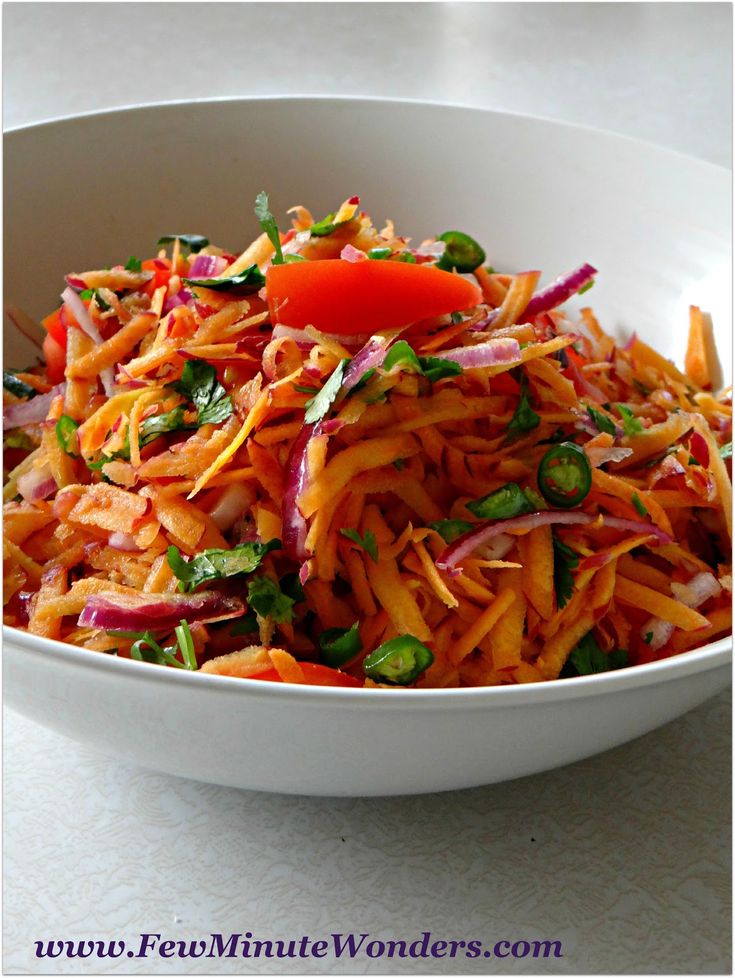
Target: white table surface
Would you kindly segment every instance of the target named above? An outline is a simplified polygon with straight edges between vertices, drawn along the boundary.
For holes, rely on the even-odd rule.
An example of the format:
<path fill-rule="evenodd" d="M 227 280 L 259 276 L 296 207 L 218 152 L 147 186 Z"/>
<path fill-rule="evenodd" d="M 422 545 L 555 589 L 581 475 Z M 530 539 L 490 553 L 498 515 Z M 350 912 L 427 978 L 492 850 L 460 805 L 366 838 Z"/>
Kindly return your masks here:
<path fill-rule="evenodd" d="M 520 781 L 455 793 L 402 799 L 338 800 L 283 797 L 209 786 L 152 773 L 98 755 L 9 712 L 4 725 L 4 973 L 716 973 L 730 970 L 730 694 L 723 694 L 657 732 L 590 760 Z M 638 136 L 728 166 L 731 152 L 731 7 L 727 4 L 5 4 L 3 8 L 4 124 L 6 128 L 60 115 L 132 103 L 192 97 L 307 92 L 423 97 L 541 115 Z M 249 931 L 257 938 L 318 937 L 345 931 L 412 940 L 428 929 L 439 938 L 561 939 L 565 956 L 560 961 L 391 962 L 203 960 L 44 961 L 32 957 L 36 939 L 134 939 L 143 930 L 179 940 Z"/>

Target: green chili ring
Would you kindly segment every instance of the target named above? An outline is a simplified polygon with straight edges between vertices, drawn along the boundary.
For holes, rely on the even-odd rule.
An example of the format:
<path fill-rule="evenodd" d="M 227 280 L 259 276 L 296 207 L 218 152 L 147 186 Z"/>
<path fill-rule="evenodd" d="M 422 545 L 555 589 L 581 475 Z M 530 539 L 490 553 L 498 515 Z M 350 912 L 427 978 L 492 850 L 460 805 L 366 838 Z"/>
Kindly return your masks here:
<path fill-rule="evenodd" d="M 486 254 L 478 242 L 468 235 L 459 231 L 447 231 L 440 235 L 436 240 L 445 242 L 446 246 L 444 253 L 437 263 L 437 267 L 449 271 L 455 269 L 461 273 L 471 273 L 486 261 Z"/>
<path fill-rule="evenodd" d="M 589 494 L 592 484 L 592 470 L 588 459 L 583 449 L 571 442 L 564 442 L 553 447 L 543 457 L 538 468 L 537 479 L 540 492 L 551 505 L 562 508 L 571 508 L 580 504 Z"/>
<path fill-rule="evenodd" d="M 407 685 L 415 681 L 434 661 L 433 653 L 413 635 L 402 635 L 384 643 L 367 656 L 363 662 L 363 670 L 367 676 L 377 682 L 399 685 Z"/>

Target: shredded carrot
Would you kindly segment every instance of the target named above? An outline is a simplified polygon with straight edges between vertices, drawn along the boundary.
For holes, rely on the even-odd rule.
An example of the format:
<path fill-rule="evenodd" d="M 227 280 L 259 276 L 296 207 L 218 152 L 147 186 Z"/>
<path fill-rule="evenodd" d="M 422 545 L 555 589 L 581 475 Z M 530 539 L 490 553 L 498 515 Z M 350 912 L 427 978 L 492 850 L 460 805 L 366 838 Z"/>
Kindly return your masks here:
<path fill-rule="evenodd" d="M 436 269 L 437 241 L 414 248 L 389 220 L 381 231 L 351 197 L 318 226 L 304 206 L 295 209 L 292 230 L 281 235 L 282 267 L 266 232 L 234 256 L 212 244 L 195 258 L 176 240 L 136 271 L 120 266 L 72 274 L 96 294 L 82 298 L 89 323 L 73 301 L 42 320 L 49 360 L 6 377 L 7 439 L 4 540 L 5 623 L 94 651 L 129 655 L 133 640 L 78 623 L 102 596 L 123 611 L 153 595 L 182 607 L 200 671 L 246 679 L 263 673 L 291 684 L 325 680 L 380 689 L 400 681 L 392 671 L 369 679 L 362 660 L 393 638 L 424 644 L 427 667 L 407 685 L 435 689 L 540 682 L 602 666 L 609 651 L 632 664 L 684 652 L 724 635 L 729 627 L 732 391 L 721 383 L 710 317 L 693 305 L 684 372 L 642 340 L 617 343 L 588 307 L 578 313 L 552 305 L 559 286 L 539 289 L 540 272 L 478 267 L 468 279 Z M 233 614 L 209 625 L 197 620 L 198 594 L 225 598 Z M 645 624 L 651 616 L 674 627 L 660 648 L 647 646 Z M 215 268 L 213 287 L 191 284 L 190 269 L 203 258 Z M 371 252 L 349 289 L 328 283 Z M 179 634 L 149 622 L 160 648 L 178 648 Z M 345 654 L 341 677 L 324 666 L 332 648 Z M 694 608 L 676 596 L 700 588 L 711 595 Z M 39 329 L 16 309 L 11 318 L 31 338 Z M 372 281 L 393 280 L 383 299 L 377 284 L 361 292 L 361 273 Z M 435 290 L 447 304 L 423 307 Z"/>

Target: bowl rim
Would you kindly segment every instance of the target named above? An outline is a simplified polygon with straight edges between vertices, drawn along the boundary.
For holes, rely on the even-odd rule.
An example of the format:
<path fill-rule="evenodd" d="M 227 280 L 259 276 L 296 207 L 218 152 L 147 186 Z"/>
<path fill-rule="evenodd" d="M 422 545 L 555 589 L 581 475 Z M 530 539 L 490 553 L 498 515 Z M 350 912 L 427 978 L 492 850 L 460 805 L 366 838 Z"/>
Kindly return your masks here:
<path fill-rule="evenodd" d="M 662 660 L 595 675 L 553 681 L 504 686 L 416 689 L 322 687 L 262 681 L 246 682 L 239 678 L 162 667 L 112 656 L 46 638 L 3 625 L 3 643 L 44 659 L 51 656 L 79 669 L 138 682 L 162 682 L 224 694 L 306 700 L 314 703 L 349 704 L 356 700 L 386 707 L 396 702 L 400 705 L 423 704 L 425 708 L 480 708 L 563 701 L 681 679 L 694 674 L 719 668 L 731 660 L 731 637 Z M 314 93 L 231 95 L 134 103 L 46 118 L 4 129 L 4 137 L 32 132 L 57 125 L 148 110 L 180 109 L 194 105 L 293 103 L 357 103 L 454 109 L 557 127 L 571 132 L 629 144 L 631 148 L 668 157 L 729 177 L 731 168 L 656 143 L 602 128 L 586 126 L 530 113 L 512 112 L 455 101 L 369 95 Z"/>
<path fill-rule="evenodd" d="M 426 99 L 415 97 L 328 93 L 265 93 L 254 95 L 228 95 L 183 99 L 154 100 L 149 102 L 130 103 L 40 119 L 3 129 L 3 136 L 22 133 L 55 125 L 150 109 L 181 108 L 187 106 L 198 105 L 313 102 L 356 103 L 417 106 L 466 110 L 493 116 L 546 124 L 572 131 L 631 144 L 631 148 L 636 147 L 678 158 L 682 161 L 708 167 L 725 175 L 733 173 L 731 168 L 655 142 L 601 127 L 589 126 L 534 113 L 510 111 L 453 100 Z"/>
<path fill-rule="evenodd" d="M 669 682 L 722 667 L 731 660 L 732 637 L 727 636 L 705 646 L 653 662 L 598 674 L 551 681 L 504 686 L 410 689 L 327 687 L 253 680 L 167 667 L 109 655 L 29 633 L 11 626 L 3 625 L 3 642 L 40 658 L 61 660 L 70 666 L 112 677 L 118 676 L 135 682 L 146 681 L 178 684 L 183 689 L 201 687 L 202 691 L 270 697 L 300 698 L 307 701 L 351 704 L 353 700 L 384 706 L 398 701 L 399 705 L 422 704 L 424 708 L 449 707 L 495 707 L 554 702 L 628 690 L 661 682 Z"/>

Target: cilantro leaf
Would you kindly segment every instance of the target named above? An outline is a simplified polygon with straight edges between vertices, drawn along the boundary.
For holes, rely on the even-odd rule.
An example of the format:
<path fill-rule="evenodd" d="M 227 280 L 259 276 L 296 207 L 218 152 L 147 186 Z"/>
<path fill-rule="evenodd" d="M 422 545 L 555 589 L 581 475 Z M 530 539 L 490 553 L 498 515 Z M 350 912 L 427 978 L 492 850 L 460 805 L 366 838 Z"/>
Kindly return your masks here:
<path fill-rule="evenodd" d="M 633 413 L 625 404 L 617 403 L 617 406 L 622 418 L 624 431 L 626 436 L 634 435 L 644 430 L 641 421 L 633 415 Z"/>
<path fill-rule="evenodd" d="M 604 432 L 614 436 L 616 432 L 616 427 L 614 421 L 608 416 L 588 405 L 587 411 L 596 426 L 600 432 Z"/>
<path fill-rule="evenodd" d="M 199 426 L 207 423 L 216 424 L 225 420 L 234 412 L 231 399 L 217 379 L 216 372 L 213 366 L 201 360 L 189 360 L 185 364 L 180 380 L 172 385 L 174 389 L 193 403 L 197 409 L 197 422 Z"/>
<path fill-rule="evenodd" d="M 193 429 L 195 426 L 185 422 L 185 409 L 182 405 L 160 415 L 153 416 L 142 421 L 139 427 L 139 443 L 142 448 L 161 435 L 173 431 Z M 117 453 L 119 457 L 129 458 L 129 443 L 127 444 L 127 452 Z"/>
<path fill-rule="evenodd" d="M 137 273 L 142 271 L 142 261 L 132 255 L 128 260 L 124 266 L 125 270 Z"/>
<path fill-rule="evenodd" d="M 397 340 L 387 353 L 383 362 L 383 368 L 386 372 L 390 372 L 395 366 L 405 370 L 410 370 L 417 373 L 422 373 L 419 359 L 409 344 L 404 340 Z"/>
<path fill-rule="evenodd" d="M 528 394 L 528 383 L 525 374 L 521 374 L 521 395 L 519 403 L 507 428 L 507 440 L 511 440 L 535 429 L 540 423 L 540 417 L 532 408 Z"/>
<path fill-rule="evenodd" d="M 643 640 L 646 644 L 650 645 L 653 639 L 653 635 L 654 635 L 653 631 L 649 631 L 644 635 Z"/>
<path fill-rule="evenodd" d="M 194 234 L 185 234 L 175 235 L 165 235 L 160 238 L 157 243 L 157 247 L 162 247 L 167 244 L 172 244 L 178 239 L 181 245 L 187 248 L 193 253 L 197 253 L 210 244 L 209 239 L 200 235 Z"/>
<path fill-rule="evenodd" d="M 176 667 L 193 671 L 198 668 L 192 635 L 188 623 L 183 618 L 174 630 L 175 644 L 171 646 L 162 647 L 156 639 L 152 631 L 148 630 L 142 632 L 113 630 L 108 630 L 107 634 L 120 638 L 134 639 L 130 649 L 130 657 L 135 660 Z M 176 657 L 180 651 L 183 662 Z M 106 651 L 117 653 L 116 649 Z"/>
<path fill-rule="evenodd" d="M 327 413 L 339 394 L 345 370 L 350 361 L 345 359 L 340 362 L 319 392 L 306 403 L 305 422 L 309 424 L 320 421 Z"/>
<path fill-rule="evenodd" d="M 37 390 L 24 382 L 18 379 L 13 372 L 5 370 L 3 373 L 3 386 L 5 390 L 17 397 L 30 400 L 38 394 Z"/>
<path fill-rule="evenodd" d="M 579 555 L 554 535 L 552 535 L 554 558 L 554 583 L 558 608 L 562 608 L 567 604 L 573 593 L 574 581 L 572 571 L 579 566 Z"/>
<path fill-rule="evenodd" d="M 383 363 L 383 368 L 387 373 L 396 368 L 420 374 L 426 377 L 433 383 L 445 377 L 455 376 L 463 373 L 462 367 L 457 362 L 437 357 L 418 357 L 408 343 L 403 340 L 398 340 L 388 352 Z"/>
<path fill-rule="evenodd" d="M 255 202 L 255 215 L 259 222 L 262 229 L 266 234 L 273 245 L 275 250 L 275 255 L 271 263 L 275 265 L 284 263 L 284 258 L 280 239 L 280 235 L 276 221 L 269 209 L 268 197 L 264 190 L 257 195 Z"/>
<path fill-rule="evenodd" d="M 591 278 L 591 280 L 578 290 L 577 295 L 581 295 L 589 291 L 595 284 L 595 280 Z"/>
<path fill-rule="evenodd" d="M 355 543 L 367 552 L 374 562 L 378 563 L 378 552 L 376 539 L 372 531 L 367 530 L 362 538 L 357 530 L 352 528 L 348 529 L 343 528 L 339 530 L 341 535 Z"/>
<path fill-rule="evenodd" d="M 102 311 L 108 311 L 111 307 L 102 297 L 99 289 L 85 289 L 78 296 L 83 300 L 95 301 L 98 307 Z"/>
<path fill-rule="evenodd" d="M 561 677 L 567 677 L 588 675 L 600 673 L 626 667 L 628 663 L 628 650 L 616 649 L 608 653 L 602 651 L 595 640 L 592 632 L 589 632 L 572 651 L 561 673 Z"/>
<path fill-rule="evenodd" d="M 429 527 L 437 532 L 448 545 L 453 542 L 465 533 L 473 529 L 474 524 L 463 520 L 457 520 L 447 519 L 428 523 Z"/>
<path fill-rule="evenodd" d="M 228 292 L 239 295 L 247 295 L 257 291 L 265 285 L 265 277 L 260 271 L 257 264 L 252 264 L 242 271 L 233 276 L 225 278 L 196 279 L 186 278 L 182 280 L 190 286 L 211 289 L 209 290 Z"/>
<path fill-rule="evenodd" d="M 258 576 L 251 579 L 248 585 L 247 601 L 250 607 L 262 618 L 270 617 L 276 623 L 290 623 L 294 617 L 293 608 L 296 601 L 284 593 L 277 582 L 265 576 Z"/>
<path fill-rule="evenodd" d="M 207 581 L 231 577 L 235 575 L 251 573 L 258 568 L 266 554 L 281 547 L 281 540 L 274 539 L 265 544 L 252 541 L 240 544 L 229 550 L 223 549 L 208 549 L 188 560 L 183 557 L 176 546 L 168 546 L 167 559 L 169 566 L 179 581 L 179 590 L 190 591 Z"/>
<path fill-rule="evenodd" d="M 419 361 L 423 375 L 428 378 L 431 383 L 436 382 L 446 377 L 461 375 L 464 369 L 454 361 L 436 357 L 428 356 L 430 357 L 420 357 Z"/>

